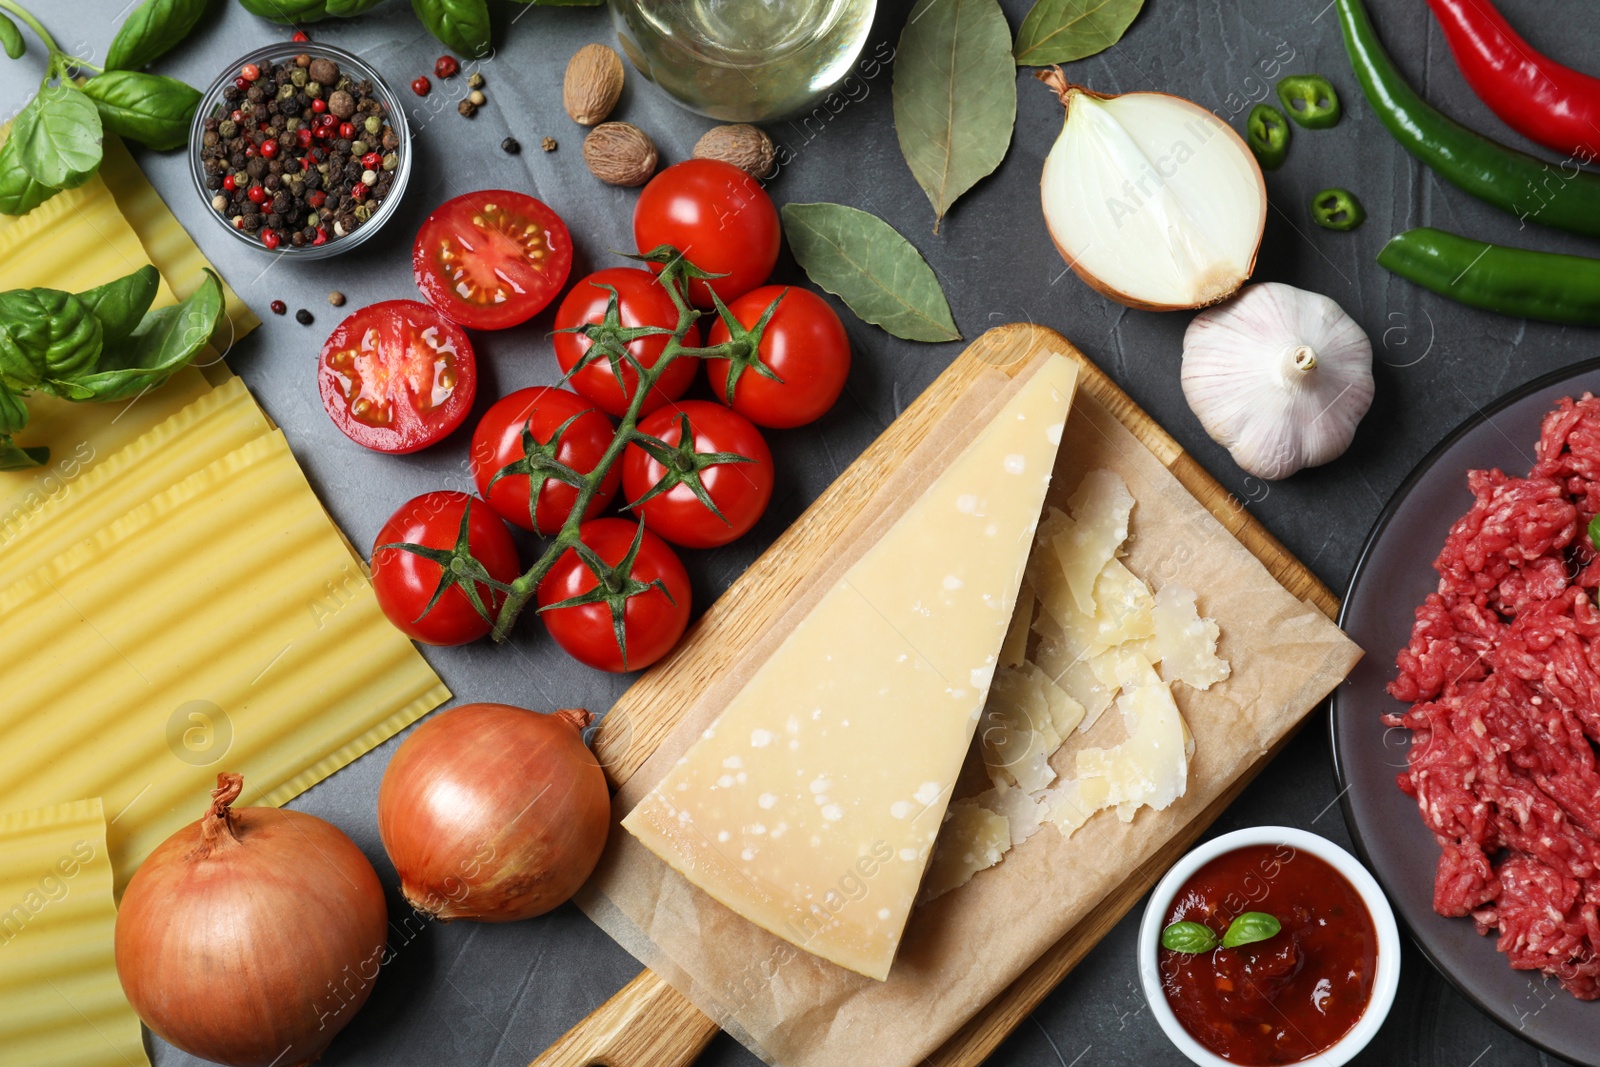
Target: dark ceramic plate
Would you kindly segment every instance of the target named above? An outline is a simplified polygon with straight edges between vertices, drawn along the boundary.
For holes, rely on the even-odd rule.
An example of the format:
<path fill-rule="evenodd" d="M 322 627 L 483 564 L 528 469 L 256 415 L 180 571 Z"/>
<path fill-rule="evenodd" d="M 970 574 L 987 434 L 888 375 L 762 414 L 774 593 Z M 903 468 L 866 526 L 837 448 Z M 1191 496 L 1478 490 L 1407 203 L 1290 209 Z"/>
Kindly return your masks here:
<path fill-rule="evenodd" d="M 1405 480 L 1376 522 L 1356 566 L 1340 618 L 1341 627 L 1368 653 L 1333 697 L 1330 722 L 1333 751 L 1345 818 L 1357 848 L 1391 899 L 1398 917 L 1436 968 L 1482 1010 L 1522 1038 L 1574 1063 L 1600 1067 L 1600 1002 L 1580 1002 L 1540 973 L 1513 971 L 1490 937 L 1477 936 L 1470 920 L 1442 918 L 1432 911 L 1432 889 L 1439 850 L 1410 799 L 1397 788 L 1394 777 L 1405 768 L 1410 731 L 1385 727 L 1379 716 L 1404 708 L 1384 691 L 1394 674 L 1394 654 L 1408 642 L 1415 607 L 1437 586 L 1432 564 L 1452 523 L 1472 505 L 1465 478 L 1469 469 L 1497 467 L 1517 476 L 1529 471 L 1542 418 L 1562 397 L 1600 390 L 1600 359 L 1575 365 L 1535 381 L 1501 399 L 1451 433 Z"/>

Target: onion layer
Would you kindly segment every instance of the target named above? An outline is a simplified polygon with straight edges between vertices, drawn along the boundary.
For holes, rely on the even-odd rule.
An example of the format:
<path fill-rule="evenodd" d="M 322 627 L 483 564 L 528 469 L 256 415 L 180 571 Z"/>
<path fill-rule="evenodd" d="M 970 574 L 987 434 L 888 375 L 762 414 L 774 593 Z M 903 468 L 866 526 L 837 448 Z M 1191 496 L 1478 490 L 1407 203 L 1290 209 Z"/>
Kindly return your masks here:
<path fill-rule="evenodd" d="M 240 774 L 222 773 L 206 816 L 169 837 L 137 870 L 121 902 L 114 934 L 118 975 L 134 1009 L 151 1030 L 185 1052 L 232 1067 L 293 1067 L 314 1062 L 366 1001 L 384 956 L 388 916 L 382 888 L 370 863 L 349 837 L 327 822 L 302 812 L 265 808 L 230 809 L 243 788 Z"/>
<path fill-rule="evenodd" d="M 589 876 L 603 851 L 610 824 L 610 801 L 604 775 L 580 733 L 594 718 L 586 711 L 571 709 L 545 714 L 500 704 L 469 704 L 439 714 L 416 729 L 395 752 L 380 787 L 378 806 L 380 835 L 400 877 L 403 894 L 416 910 L 443 920 L 515 921 L 543 914 L 567 900 Z"/>
<path fill-rule="evenodd" d="M 1242 139 L 1226 123 L 1192 102 L 1163 93 L 1141 92 L 1110 97 L 1068 84 L 1058 68 L 1038 76 L 1057 93 L 1066 111 L 1064 126 L 1045 162 L 1041 183 L 1044 217 L 1059 251 L 1082 280 L 1114 301 L 1145 310 L 1172 310 L 1213 304 L 1234 293 L 1251 274 L 1264 228 L 1267 200 L 1261 168 Z"/>

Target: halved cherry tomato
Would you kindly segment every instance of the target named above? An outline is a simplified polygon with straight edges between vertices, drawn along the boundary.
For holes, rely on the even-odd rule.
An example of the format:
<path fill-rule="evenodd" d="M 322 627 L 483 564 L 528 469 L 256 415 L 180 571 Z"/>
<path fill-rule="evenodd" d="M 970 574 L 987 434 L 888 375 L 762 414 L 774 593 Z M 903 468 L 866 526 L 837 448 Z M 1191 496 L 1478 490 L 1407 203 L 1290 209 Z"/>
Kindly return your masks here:
<path fill-rule="evenodd" d="M 579 281 L 565 297 L 556 314 L 557 331 L 604 322 L 611 294 L 605 285 L 616 289 L 621 327 L 660 327 L 670 332 L 677 326 L 678 312 L 670 296 L 654 275 L 645 270 L 618 267 L 600 270 Z M 600 355 L 570 377 L 570 385 L 606 413 L 620 418 L 625 414 L 638 385 L 638 372 L 624 364 L 621 368 L 623 382 L 619 382 L 608 358 Z M 686 357 L 675 360 L 662 374 L 650 396 L 645 399 L 641 412 L 648 413 L 681 396 L 694 379 L 698 360 Z M 576 366 L 591 347 L 592 341 L 582 334 L 557 332 L 554 337 L 555 355 L 564 372 Z M 634 340 L 625 347 L 643 367 L 653 367 L 667 344 L 668 335 L 651 335 Z M 692 325 L 681 343 L 690 348 L 700 345 L 700 330 Z"/>
<path fill-rule="evenodd" d="M 411 499 L 392 515 L 375 540 L 371 560 L 372 581 L 377 601 L 391 623 L 414 640 L 433 645 L 461 645 L 487 635 L 491 628 L 505 595 L 480 579 L 484 573 L 502 584 L 509 584 L 522 572 L 517 550 L 510 534 L 493 510 L 478 498 L 458 491 L 433 491 Z M 449 556 L 467 553 L 483 568 L 477 575 L 458 575 L 448 566 Z M 466 591 L 472 589 L 490 619 L 480 614 Z M 424 554 L 385 545 L 410 544 L 424 548 Z M 429 609 L 443 582 L 446 586 Z M 463 538 L 462 518 L 468 516 Z"/>
<path fill-rule="evenodd" d="M 570 514 L 578 493 L 577 487 L 551 476 L 541 478 L 535 525 L 527 470 L 552 459 L 581 475 L 594 471 L 613 439 L 615 428 L 593 405 L 573 393 L 555 388 L 538 387 L 519 390 L 500 399 L 483 415 L 474 431 L 469 460 L 479 493 L 504 520 L 546 536 L 557 533 Z M 585 518 L 593 518 L 610 503 L 620 482 L 620 465 L 614 465 L 591 500 Z M 532 435 L 532 455 L 523 437 L 525 429 Z M 546 448 L 555 437 L 561 429 L 560 441 L 553 449 Z M 496 474 L 520 466 L 523 473 Z"/>
<path fill-rule="evenodd" d="M 506 190 L 488 190 L 460 195 L 438 207 L 420 227 L 413 250 L 413 268 L 417 283 L 426 299 L 457 324 L 476 329 L 499 329 L 516 325 L 533 317 L 554 299 L 566 282 L 572 262 L 572 238 L 560 217 L 545 204 L 524 194 Z"/>
<path fill-rule="evenodd" d="M 816 293 L 796 287 L 765 286 L 748 293 L 728 306 L 732 316 L 746 328 L 753 327 L 773 301 L 782 298 L 763 332 L 758 349 L 759 361 L 776 375 L 776 381 L 748 365 L 741 370 L 735 384 L 732 407 L 758 425 L 771 428 L 792 428 L 814 421 L 831 409 L 843 390 L 851 366 L 851 350 L 845 328 L 832 308 Z M 713 391 L 719 400 L 727 403 L 727 379 L 734 362 L 727 360 L 707 360 L 707 371 Z M 719 318 L 710 331 L 709 345 L 721 344 L 730 340 L 730 328 Z"/>
<path fill-rule="evenodd" d="M 767 281 L 779 255 L 781 232 L 778 214 L 770 198 L 757 181 L 740 168 L 719 160 L 689 159 L 662 170 L 643 189 L 635 206 L 634 229 L 638 250 L 644 254 L 665 243 L 676 247 L 691 263 L 705 271 L 726 276 L 707 281 L 696 279 L 690 285 L 690 299 L 699 307 L 712 308 L 711 288 L 727 303 Z"/>
<path fill-rule="evenodd" d="M 619 567 L 639 538 L 638 552 L 626 574 L 615 575 L 614 589 L 605 590 L 595 572 L 572 550 L 565 551 L 538 586 L 537 598 L 543 620 L 557 644 L 576 659 L 596 669 L 617 672 L 642 669 L 659 660 L 674 647 L 689 622 L 691 591 L 688 576 L 677 556 L 663 540 L 632 521 L 604 517 L 584 524 L 579 538 L 610 567 Z M 602 599 L 595 603 L 551 608 L 555 604 L 590 593 L 600 587 L 620 607 L 626 656 L 619 643 L 610 601 Z"/>
<path fill-rule="evenodd" d="M 459 427 L 474 404 L 477 365 L 467 334 L 433 308 L 418 301 L 392 300 L 370 305 L 351 314 L 336 327 L 324 345 L 318 363 L 318 386 L 325 408 L 335 425 L 354 442 L 374 450 L 394 454 L 413 452 L 438 442 Z"/>
<path fill-rule="evenodd" d="M 774 480 L 773 456 L 758 429 L 748 420 L 716 402 L 689 400 L 660 409 L 639 423 L 638 430 L 674 448 L 664 462 L 639 444 L 630 444 L 623 457 L 623 486 L 630 506 L 656 489 L 665 480 L 668 488 L 632 509 L 648 527 L 667 540 L 684 547 L 709 548 L 727 544 L 748 532 L 762 516 L 772 496 Z M 690 438 L 687 450 L 681 450 L 683 419 L 688 419 Z M 710 460 L 712 454 L 743 456 L 748 462 Z M 721 514 L 714 513 L 695 491 L 696 483 Z"/>

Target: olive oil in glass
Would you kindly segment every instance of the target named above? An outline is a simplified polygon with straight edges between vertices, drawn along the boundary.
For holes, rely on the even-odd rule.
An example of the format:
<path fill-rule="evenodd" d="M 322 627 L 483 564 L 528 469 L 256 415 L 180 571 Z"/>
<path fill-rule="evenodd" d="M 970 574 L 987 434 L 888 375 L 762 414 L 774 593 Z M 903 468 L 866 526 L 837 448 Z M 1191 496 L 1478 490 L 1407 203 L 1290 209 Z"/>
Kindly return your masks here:
<path fill-rule="evenodd" d="M 612 12 L 624 52 L 638 70 L 692 110 L 720 120 L 754 122 L 782 117 L 803 109 L 830 90 L 850 71 L 870 31 L 876 0 L 611 0 Z"/>

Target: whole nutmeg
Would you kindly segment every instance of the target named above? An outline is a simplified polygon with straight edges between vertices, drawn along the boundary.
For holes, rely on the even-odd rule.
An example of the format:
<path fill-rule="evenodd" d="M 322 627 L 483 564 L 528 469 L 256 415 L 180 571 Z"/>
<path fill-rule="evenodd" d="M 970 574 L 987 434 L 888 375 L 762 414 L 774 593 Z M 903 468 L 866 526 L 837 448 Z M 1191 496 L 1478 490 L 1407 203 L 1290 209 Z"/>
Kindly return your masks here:
<path fill-rule="evenodd" d="M 583 147 L 583 156 L 591 172 L 602 181 L 619 186 L 640 186 L 654 174 L 658 160 L 657 150 L 648 136 L 636 126 L 622 122 L 606 122 L 595 127 L 586 137 Z"/>
<path fill-rule="evenodd" d="M 719 126 L 711 129 L 698 140 L 691 155 L 696 158 L 720 160 L 736 166 L 757 179 L 766 178 L 772 173 L 775 161 L 775 151 L 771 139 L 757 127 L 745 124 Z"/>
<path fill-rule="evenodd" d="M 570 60 L 564 76 L 563 99 L 565 110 L 574 121 L 582 125 L 592 126 L 605 120 L 617 104 L 624 83 L 624 71 L 621 59 L 615 51 L 602 44 L 592 43 L 580 49 Z"/>

